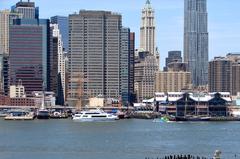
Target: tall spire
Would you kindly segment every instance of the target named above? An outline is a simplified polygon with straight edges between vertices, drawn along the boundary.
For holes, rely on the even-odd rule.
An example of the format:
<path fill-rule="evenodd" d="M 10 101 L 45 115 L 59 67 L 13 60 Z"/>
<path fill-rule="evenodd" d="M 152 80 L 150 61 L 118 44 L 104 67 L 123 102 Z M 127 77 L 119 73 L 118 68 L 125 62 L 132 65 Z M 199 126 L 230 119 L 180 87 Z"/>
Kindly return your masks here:
<path fill-rule="evenodd" d="M 145 6 L 145 8 L 152 8 L 151 5 L 151 4 L 150 0 L 147 0 Z"/>
<path fill-rule="evenodd" d="M 154 10 L 151 6 L 150 0 L 146 0 L 146 3 L 143 9 L 142 10 L 141 24 L 140 31 L 140 49 L 142 49 L 149 52 L 150 54 L 155 55 L 156 42 L 155 29 L 155 23 Z"/>

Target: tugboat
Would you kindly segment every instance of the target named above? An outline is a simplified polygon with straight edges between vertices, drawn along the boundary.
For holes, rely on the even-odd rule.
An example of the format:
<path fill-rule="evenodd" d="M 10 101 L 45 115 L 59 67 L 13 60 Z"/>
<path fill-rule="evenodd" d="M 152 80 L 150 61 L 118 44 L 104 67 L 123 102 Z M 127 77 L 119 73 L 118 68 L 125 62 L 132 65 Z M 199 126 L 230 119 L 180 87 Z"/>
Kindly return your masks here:
<path fill-rule="evenodd" d="M 42 98 L 42 102 L 41 106 L 37 112 L 37 119 L 49 119 L 50 117 L 50 113 L 49 112 L 45 107 L 45 97 L 44 84 L 43 85 Z"/>

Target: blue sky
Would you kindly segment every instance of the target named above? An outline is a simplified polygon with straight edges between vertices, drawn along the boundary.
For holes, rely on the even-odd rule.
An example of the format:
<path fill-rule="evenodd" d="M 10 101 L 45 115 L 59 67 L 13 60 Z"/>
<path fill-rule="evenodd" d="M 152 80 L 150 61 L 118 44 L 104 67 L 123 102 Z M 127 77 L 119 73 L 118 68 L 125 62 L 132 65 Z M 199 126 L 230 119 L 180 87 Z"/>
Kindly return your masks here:
<path fill-rule="evenodd" d="M 240 13 L 239 9 L 240 5 L 240 0 L 208 0 L 208 9 L 209 19 L 208 23 L 209 29 L 209 61 L 215 56 L 224 56 L 230 52 L 240 52 Z M 102 10 L 107 10 L 120 13 L 123 15 L 123 25 L 132 29 L 130 30 L 136 32 L 136 49 L 139 45 L 139 31 L 141 12 L 146 0 L 30 0 L 35 2 L 40 8 L 40 18 L 48 18 L 55 15 L 66 15 L 77 12 L 81 9 Z M 184 0 L 151 0 L 152 5 L 155 10 L 157 33 L 157 45 L 160 51 L 161 67 L 165 66 L 164 65 L 168 50 L 179 50 L 183 51 L 183 10 Z M 7 9 L 19 0 L 0 0 L 0 9 Z"/>

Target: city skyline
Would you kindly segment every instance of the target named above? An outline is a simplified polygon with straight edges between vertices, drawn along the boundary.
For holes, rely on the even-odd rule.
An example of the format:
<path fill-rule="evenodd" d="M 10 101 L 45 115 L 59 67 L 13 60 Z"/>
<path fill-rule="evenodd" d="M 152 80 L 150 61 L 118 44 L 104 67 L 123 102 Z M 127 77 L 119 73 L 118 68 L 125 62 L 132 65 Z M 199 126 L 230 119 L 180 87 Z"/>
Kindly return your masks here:
<path fill-rule="evenodd" d="M 240 15 L 237 7 L 240 2 L 236 0 L 232 0 L 231 2 L 224 0 L 218 0 L 218 5 L 215 4 L 216 1 L 208 1 L 209 31 L 209 60 L 213 59 L 214 56 L 223 56 L 230 52 L 240 52 L 240 47 L 239 43 L 240 39 L 240 22 L 236 20 Z M 58 2 L 54 0 L 50 2 L 45 0 L 31 0 L 39 6 L 40 14 L 40 18 L 50 18 L 51 16 L 60 15 L 67 16 L 82 9 L 99 10 L 106 10 L 121 13 L 123 17 L 123 25 L 130 27 L 130 29 L 136 33 L 136 48 L 139 48 L 140 40 L 140 31 L 139 27 L 141 22 L 141 10 L 146 1 L 147 0 L 134 0 L 130 1 L 124 0 L 119 3 L 110 3 L 110 0 L 106 0 L 100 2 L 96 0 L 89 0 L 88 2 L 81 0 L 77 1 L 71 0 Z M 157 41 L 156 45 L 159 49 L 160 53 L 160 63 L 161 69 L 164 65 L 164 61 L 167 56 L 167 52 L 173 50 L 179 50 L 183 51 L 183 29 L 184 7 L 184 0 L 151 0 L 152 5 L 155 10 L 156 22 L 156 27 Z M 6 9 L 10 9 L 18 0 L 0 0 L 0 10 Z M 53 9 L 55 10 L 50 10 L 48 6 L 53 6 L 51 5 L 57 2 L 58 6 Z"/>

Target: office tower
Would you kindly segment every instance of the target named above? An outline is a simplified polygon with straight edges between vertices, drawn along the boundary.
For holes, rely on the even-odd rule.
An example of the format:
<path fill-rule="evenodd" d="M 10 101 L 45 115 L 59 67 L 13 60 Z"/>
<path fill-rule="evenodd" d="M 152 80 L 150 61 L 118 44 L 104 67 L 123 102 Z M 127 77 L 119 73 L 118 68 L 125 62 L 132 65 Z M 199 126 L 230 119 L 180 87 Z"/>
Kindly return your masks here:
<path fill-rule="evenodd" d="M 121 51 L 120 55 L 121 79 L 121 85 L 120 92 L 121 90 L 122 104 L 125 106 L 132 105 L 134 101 L 134 61 L 135 41 L 135 33 L 131 33 L 129 28 L 122 28 L 121 33 Z"/>
<path fill-rule="evenodd" d="M 35 3 L 34 2 L 30 2 L 30 0 L 29 0 L 25 2 L 24 2 L 21 0 L 17 3 L 15 4 L 17 5 L 12 6 L 12 12 L 14 12 L 22 14 L 22 19 L 39 19 L 39 8 L 37 7 L 35 7 Z"/>
<path fill-rule="evenodd" d="M 10 25 L 9 34 L 9 55 L 9 81 L 10 85 L 15 85 L 20 79 L 25 89 L 27 95 L 32 95 L 32 91 L 42 91 L 43 81 L 45 85 L 44 87 L 48 90 L 50 90 L 50 73 L 51 75 L 50 66 L 51 45 L 50 32 L 50 23 L 48 19 L 38 19 L 38 8 L 35 8 L 35 4 L 29 1 L 25 2 L 20 1 L 13 7 L 13 11 L 17 11 L 22 13 L 24 18 L 18 19 L 14 19 L 12 25 Z"/>
<path fill-rule="evenodd" d="M 165 60 L 165 64 L 164 71 L 167 71 L 168 67 L 169 64 L 173 62 L 182 62 L 182 60 L 181 51 L 169 51 L 168 54 L 168 56 Z"/>
<path fill-rule="evenodd" d="M 6 95 L 6 97 L 9 93 L 9 57 L 7 56 L 3 56 L 3 69 L 2 73 L 3 79 L 3 87 L 4 95 Z"/>
<path fill-rule="evenodd" d="M 122 98 L 122 102 L 124 106 L 128 106 L 128 105 L 130 102 L 130 96 L 131 98 L 130 91 L 130 29 L 128 28 L 122 28 L 121 31 L 121 44 L 120 61 L 120 93 Z"/>
<path fill-rule="evenodd" d="M 69 38 L 69 30 L 68 17 L 62 16 L 54 16 L 52 17 L 51 18 L 51 23 L 54 24 L 58 24 L 58 27 L 60 31 L 60 33 L 62 37 L 64 51 L 68 52 Z"/>
<path fill-rule="evenodd" d="M 134 86 L 134 71 L 135 55 L 135 34 L 136 33 L 132 32 L 130 34 L 130 71 L 129 69 L 130 77 L 130 91 L 131 97 L 130 97 L 131 99 L 130 101 L 131 105 L 133 103 L 135 99 Z"/>
<path fill-rule="evenodd" d="M 163 71 L 167 71 L 165 72 L 169 71 L 173 71 L 177 72 L 182 71 L 186 72 L 187 70 L 187 64 L 183 62 L 171 62 L 173 63 L 169 63 L 167 69 Z"/>
<path fill-rule="evenodd" d="M 150 2 L 150 0 L 147 0 L 145 5 L 143 9 L 142 10 L 141 26 L 140 29 L 140 48 L 141 50 L 149 52 L 150 54 L 155 55 L 156 43 L 155 25 L 154 14 L 154 10 L 151 5 Z"/>
<path fill-rule="evenodd" d="M 208 83 L 208 21 L 207 4 L 207 0 L 185 0 L 184 9 L 184 60 L 188 65 L 188 69 L 191 73 L 193 86 L 207 85 Z"/>
<path fill-rule="evenodd" d="M 65 62 L 65 58 L 63 48 L 62 36 L 61 36 L 58 24 L 51 24 L 50 27 L 51 27 L 52 39 L 52 54 L 50 54 L 50 73 L 51 71 L 50 78 L 50 90 L 56 93 L 55 94 L 58 92 L 62 91 L 63 95 L 63 97 L 61 98 L 65 99 L 65 68 L 66 70 Z M 61 80 L 61 85 L 59 85 L 59 80 Z M 62 87 L 62 90 L 59 89 L 59 87 Z M 57 76 L 61 75 L 60 76 L 60 77 Z"/>
<path fill-rule="evenodd" d="M 10 26 L 10 44 L 9 69 L 10 85 L 16 85 L 19 80 L 22 80 L 22 83 L 26 90 L 26 94 L 29 95 L 34 91 L 41 91 L 42 89 L 43 77 L 43 48 L 42 44 L 43 34 L 43 28 L 40 26 L 29 26 L 14 25 Z"/>
<path fill-rule="evenodd" d="M 169 63 L 176 62 L 182 62 L 181 51 L 169 51 L 168 53 L 168 57 L 167 57 L 165 62 L 165 66 L 168 66 Z"/>
<path fill-rule="evenodd" d="M 232 61 L 224 57 L 215 57 L 214 60 L 210 61 L 209 64 L 209 92 L 231 92 L 232 84 Z"/>
<path fill-rule="evenodd" d="M 4 86 L 3 79 L 4 81 L 3 76 L 3 56 L 4 55 L 0 54 L 0 93 L 1 95 L 4 91 Z"/>
<path fill-rule="evenodd" d="M 90 11 L 82 10 L 77 14 L 69 15 L 69 79 L 68 98 L 68 102 L 74 105 L 78 105 L 78 101 L 84 101 L 90 97 L 95 97 L 99 95 L 102 95 L 107 98 L 121 98 L 121 70 L 129 71 L 129 68 L 122 68 L 129 65 L 127 61 L 121 67 L 121 57 L 126 59 L 126 55 L 129 50 L 129 40 L 126 40 L 129 35 L 128 29 L 122 29 L 122 17 L 118 14 L 106 11 Z"/>
<path fill-rule="evenodd" d="M 190 72 L 178 71 L 179 72 L 174 71 L 170 71 L 164 72 L 165 71 L 160 71 L 156 73 L 156 92 L 166 92 L 164 93 L 171 92 L 178 92 L 182 90 L 183 89 L 189 88 L 189 87 L 191 84 L 191 74 Z"/>
<path fill-rule="evenodd" d="M 134 79 L 134 88 L 136 96 L 138 102 L 142 102 L 143 99 L 148 99 L 154 97 L 155 89 L 155 75 L 158 70 L 158 61 L 155 56 L 151 54 L 148 52 L 139 52 L 137 57 L 135 58 Z"/>
<path fill-rule="evenodd" d="M 0 54 L 4 54 L 8 56 L 9 52 L 9 25 L 13 24 L 12 23 L 13 18 L 14 19 L 21 18 L 21 14 L 17 13 L 13 13 L 8 10 L 2 10 L 4 11 L 0 11 Z"/>

